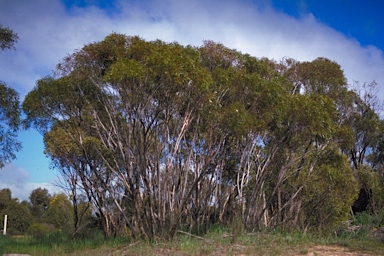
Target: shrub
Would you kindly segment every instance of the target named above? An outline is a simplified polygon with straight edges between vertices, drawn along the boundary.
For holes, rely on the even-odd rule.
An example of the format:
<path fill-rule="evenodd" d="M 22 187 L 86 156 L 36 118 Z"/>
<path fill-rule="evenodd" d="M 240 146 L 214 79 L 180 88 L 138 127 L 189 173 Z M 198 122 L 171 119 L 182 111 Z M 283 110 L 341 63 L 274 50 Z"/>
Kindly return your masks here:
<path fill-rule="evenodd" d="M 27 233 L 35 238 L 40 238 L 56 232 L 57 232 L 57 230 L 52 224 L 42 223 L 33 223 L 28 229 Z"/>

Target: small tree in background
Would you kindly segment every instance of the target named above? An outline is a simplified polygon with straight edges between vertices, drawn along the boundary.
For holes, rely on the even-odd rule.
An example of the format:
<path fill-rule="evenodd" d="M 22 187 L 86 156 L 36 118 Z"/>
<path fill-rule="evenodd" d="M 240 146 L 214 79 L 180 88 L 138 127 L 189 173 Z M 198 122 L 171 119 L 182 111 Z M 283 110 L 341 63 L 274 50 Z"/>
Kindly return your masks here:
<path fill-rule="evenodd" d="M 74 232 L 73 231 L 73 211 L 71 203 L 66 195 L 62 193 L 53 196 L 45 212 L 43 213 L 42 218 L 43 223 L 51 224 L 59 231 L 70 233 Z"/>
<path fill-rule="evenodd" d="M 1 226 L 4 221 L 4 216 L 8 214 L 8 224 L 7 233 L 11 235 L 18 234 L 22 234 L 26 232 L 28 228 L 32 223 L 33 219 L 30 213 L 29 208 L 29 203 L 25 201 L 19 202 L 18 198 L 12 198 L 12 194 L 10 189 L 7 188 L 0 190 L 0 216 Z"/>
<path fill-rule="evenodd" d="M 29 199 L 31 204 L 30 207 L 31 214 L 32 214 L 34 218 L 36 223 L 42 222 L 41 221 L 41 219 L 44 213 L 47 209 L 52 198 L 53 197 L 49 194 L 47 189 L 38 188 L 34 190 L 30 193 Z"/>

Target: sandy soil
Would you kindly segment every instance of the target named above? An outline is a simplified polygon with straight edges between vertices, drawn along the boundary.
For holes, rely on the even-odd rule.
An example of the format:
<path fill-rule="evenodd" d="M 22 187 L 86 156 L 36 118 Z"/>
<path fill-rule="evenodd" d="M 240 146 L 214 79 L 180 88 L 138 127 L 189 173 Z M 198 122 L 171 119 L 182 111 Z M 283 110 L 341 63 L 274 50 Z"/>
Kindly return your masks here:
<path fill-rule="evenodd" d="M 334 246 L 318 245 L 311 248 L 301 253 L 288 251 L 278 255 L 287 256 L 365 256 L 384 255 L 384 254 L 376 254 L 370 253 L 354 252 L 350 251 L 346 248 L 339 246 Z M 220 256 L 224 255 L 241 256 L 264 255 L 269 255 L 268 252 L 262 252 L 254 254 L 255 253 L 246 253 L 246 248 L 241 248 L 242 246 L 237 247 L 239 248 L 231 248 L 238 252 L 237 253 L 233 251 L 228 254 L 228 247 L 226 251 L 224 248 L 219 247 L 214 251 L 205 255 L 211 256 Z M 190 254 L 183 254 L 182 252 L 178 252 L 167 249 L 158 248 L 152 255 L 161 256 L 173 256 L 173 255 L 177 256 L 192 255 Z M 128 252 L 130 251 L 125 251 L 122 255 L 134 255 Z M 205 254 L 195 254 L 198 255 L 203 255 Z"/>
<path fill-rule="evenodd" d="M 342 256 L 346 255 L 353 256 L 371 256 L 375 254 L 369 254 L 358 252 L 352 252 L 350 251 L 346 248 L 338 246 L 326 246 L 321 245 L 310 248 L 309 251 L 306 255 L 309 256 Z"/>

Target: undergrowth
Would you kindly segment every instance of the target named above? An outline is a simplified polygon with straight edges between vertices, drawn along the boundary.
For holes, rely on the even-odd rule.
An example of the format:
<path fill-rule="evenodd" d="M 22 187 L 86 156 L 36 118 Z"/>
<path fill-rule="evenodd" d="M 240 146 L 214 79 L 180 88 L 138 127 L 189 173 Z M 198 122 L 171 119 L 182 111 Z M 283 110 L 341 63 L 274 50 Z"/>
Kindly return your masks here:
<path fill-rule="evenodd" d="M 35 238 L 27 236 L 21 237 L 14 237 L 0 236 L 0 255 L 8 253 L 18 253 L 34 255 L 90 255 L 94 256 L 101 255 L 225 255 L 288 255 L 307 254 L 312 247 L 319 245 L 341 246 L 353 251 L 365 252 L 376 254 L 384 254 L 384 241 L 379 237 L 372 236 L 372 231 L 379 228 L 380 216 L 373 217 L 366 214 L 362 214 L 357 216 L 346 225 L 333 233 L 327 235 L 309 232 L 305 233 L 300 231 L 288 231 L 281 229 L 267 229 L 257 232 L 250 233 L 245 230 L 235 230 L 231 227 L 216 225 L 211 226 L 204 234 L 196 235 L 184 230 L 179 230 L 175 239 L 171 241 L 159 239 L 155 242 L 147 242 L 139 240 L 133 240 L 127 237 L 123 237 L 111 239 L 105 239 L 102 233 L 95 232 L 91 237 L 74 238 L 62 233 L 55 233 L 39 238 Z M 357 228 L 350 232 L 350 226 Z"/>

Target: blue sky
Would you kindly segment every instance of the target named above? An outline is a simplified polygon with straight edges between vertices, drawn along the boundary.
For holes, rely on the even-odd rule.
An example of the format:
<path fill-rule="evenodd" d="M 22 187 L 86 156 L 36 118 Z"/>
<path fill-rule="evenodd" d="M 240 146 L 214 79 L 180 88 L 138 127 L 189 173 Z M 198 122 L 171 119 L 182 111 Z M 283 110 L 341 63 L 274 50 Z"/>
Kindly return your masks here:
<path fill-rule="evenodd" d="M 359 90 L 359 83 L 376 81 L 380 90 L 377 95 L 380 100 L 384 100 L 384 89 L 380 89 L 384 84 L 384 30 L 382 14 L 384 10 L 384 1 L 376 0 L 322 0 L 142 0 L 123 0 L 107 1 L 85 0 L 0 0 L 0 24 L 9 27 L 19 34 L 20 39 L 16 46 L 16 51 L 0 52 L 0 79 L 17 90 L 22 100 L 33 87 L 38 79 L 50 74 L 60 60 L 85 44 L 101 40 L 110 33 L 115 32 L 131 35 L 138 35 L 147 40 L 161 39 L 167 42 L 176 41 L 184 45 L 188 44 L 198 46 L 208 39 L 220 42 L 227 46 L 258 57 L 267 57 L 278 61 L 285 57 L 291 57 L 301 61 L 311 61 L 318 57 L 326 57 L 339 63 L 343 69 L 351 87 Z M 50 168 L 50 161 L 44 155 L 43 137 L 35 130 L 22 131 L 19 138 L 23 144 L 23 149 L 17 155 L 17 160 L 0 170 L 0 188 L 9 187 L 16 198 L 27 199 L 33 188 L 46 187 L 52 193 L 61 190 L 51 184 L 57 183 L 58 173 Z"/>
<path fill-rule="evenodd" d="M 275 10 L 283 12 L 294 17 L 298 17 L 312 13 L 317 20 L 325 25 L 329 26 L 351 38 L 356 38 L 362 46 L 373 45 L 384 50 L 384 42 L 383 38 L 384 34 L 384 20 L 383 16 L 384 6 L 384 1 L 378 0 L 335 0 L 326 0 L 322 1 L 312 0 L 307 1 L 299 0 L 276 0 L 271 2 Z"/>

